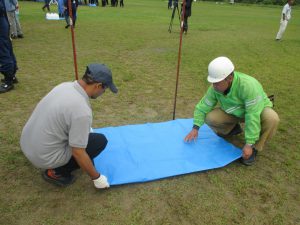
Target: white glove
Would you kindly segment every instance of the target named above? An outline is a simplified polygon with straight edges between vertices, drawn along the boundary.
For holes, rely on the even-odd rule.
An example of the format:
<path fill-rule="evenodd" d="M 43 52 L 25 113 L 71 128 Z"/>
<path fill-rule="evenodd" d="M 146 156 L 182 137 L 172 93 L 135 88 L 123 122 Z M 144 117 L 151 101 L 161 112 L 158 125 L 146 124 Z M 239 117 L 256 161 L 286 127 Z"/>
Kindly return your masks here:
<path fill-rule="evenodd" d="M 107 180 L 106 176 L 102 175 L 100 175 L 100 177 L 94 180 L 93 179 L 94 185 L 95 187 L 99 189 L 107 188 L 111 187 L 110 186 Z"/>

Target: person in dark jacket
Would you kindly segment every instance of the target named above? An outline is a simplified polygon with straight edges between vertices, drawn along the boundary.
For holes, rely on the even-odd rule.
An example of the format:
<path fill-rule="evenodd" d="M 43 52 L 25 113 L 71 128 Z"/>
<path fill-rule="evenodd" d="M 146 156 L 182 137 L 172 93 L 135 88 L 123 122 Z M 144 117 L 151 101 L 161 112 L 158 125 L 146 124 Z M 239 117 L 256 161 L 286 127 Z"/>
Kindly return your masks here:
<path fill-rule="evenodd" d="M 13 89 L 14 87 L 13 83 L 17 83 L 17 80 L 15 75 L 17 70 L 17 64 L 15 56 L 13 52 L 12 44 L 10 39 L 9 30 L 10 29 L 8 19 L 6 13 L 5 3 L 4 0 L 0 0 L 0 73 L 4 74 L 4 79 L 1 80 L 0 90 L 0 94 L 3 93 L 7 92 Z"/>
<path fill-rule="evenodd" d="M 172 0 L 168 0 L 168 9 L 171 9 L 172 7 Z"/>
<path fill-rule="evenodd" d="M 71 0 L 72 10 L 72 20 L 73 28 L 75 28 L 76 18 L 77 20 L 77 14 L 78 0 Z M 64 4 L 65 10 L 64 15 L 65 13 L 65 18 L 67 25 L 65 26 L 66 30 L 71 24 L 70 22 L 69 9 L 68 0 L 64 0 Z"/>
<path fill-rule="evenodd" d="M 47 9 L 47 11 L 50 12 L 50 0 L 46 0 L 43 2 L 45 2 L 44 6 L 42 8 L 43 12 L 44 11 L 46 7 Z"/>
<path fill-rule="evenodd" d="M 184 19 L 183 28 L 184 33 L 187 34 L 188 28 L 188 17 L 192 16 L 191 15 L 192 1 L 193 0 L 186 0 L 185 11 Z"/>

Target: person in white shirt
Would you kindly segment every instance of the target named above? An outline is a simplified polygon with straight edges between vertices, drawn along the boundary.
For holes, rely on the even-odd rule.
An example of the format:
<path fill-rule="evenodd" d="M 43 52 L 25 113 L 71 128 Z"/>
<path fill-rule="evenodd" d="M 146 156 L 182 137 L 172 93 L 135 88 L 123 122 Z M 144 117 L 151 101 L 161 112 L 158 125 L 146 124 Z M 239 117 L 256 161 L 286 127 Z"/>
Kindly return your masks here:
<path fill-rule="evenodd" d="M 291 7 L 294 2 L 294 0 L 288 0 L 287 4 L 284 5 L 282 12 L 280 23 L 280 27 L 278 32 L 276 38 L 277 41 L 281 40 L 282 37 L 284 32 L 285 32 L 288 22 L 291 18 Z"/>

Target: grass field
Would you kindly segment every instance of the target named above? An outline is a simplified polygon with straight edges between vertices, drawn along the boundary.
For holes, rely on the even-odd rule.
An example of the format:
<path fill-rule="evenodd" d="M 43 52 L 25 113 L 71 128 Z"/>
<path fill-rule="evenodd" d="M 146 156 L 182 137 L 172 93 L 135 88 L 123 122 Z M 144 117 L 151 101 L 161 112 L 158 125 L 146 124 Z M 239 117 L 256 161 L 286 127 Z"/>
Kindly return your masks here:
<path fill-rule="evenodd" d="M 194 107 L 209 85 L 206 81 L 208 63 L 217 56 L 225 55 L 232 59 L 237 70 L 254 76 L 261 82 L 268 94 L 275 94 L 275 108 L 282 120 L 277 134 L 259 156 L 255 166 L 246 167 L 237 162 L 232 163 L 224 168 L 146 183 L 117 186 L 105 191 L 95 190 L 88 176 L 80 171 L 75 174 L 78 178 L 75 184 L 66 188 L 57 188 L 43 181 L 40 175 L 41 171 L 33 167 L 20 151 L 19 142 L 21 130 L 38 101 L 57 84 L 74 79 L 74 72 L 70 30 L 65 30 L 65 21 L 45 21 L 45 16 L 41 9 L 43 3 L 21 2 L 20 18 L 25 38 L 12 41 L 20 70 L 17 75 L 20 82 L 13 91 L 0 95 L 0 193 L 0 225 L 51 225 L 68 224 L 75 225 L 90 224 L 119 225 L 166 224 L 279 224 L 286 225 L 300 224 L 300 163 L 299 140 L 300 126 L 299 122 L 300 110 L 299 92 L 300 88 L 299 76 L 300 66 L 300 9 L 293 7 L 292 18 L 281 42 L 275 42 L 275 36 L 279 27 L 279 19 L 282 8 L 278 6 L 268 7 L 248 5 L 233 5 L 197 2 L 193 4 L 192 15 L 189 21 L 189 34 L 183 37 L 182 56 L 176 114 L 177 118 L 189 118 L 193 116 Z M 126 0 L 124 8 L 101 8 L 80 6 L 78 10 L 78 19 L 75 31 L 79 74 L 83 74 L 86 64 L 93 62 L 103 62 L 112 69 L 115 81 L 119 89 L 118 95 L 107 92 L 102 98 L 92 102 L 94 116 L 93 127 L 100 127 L 172 120 L 172 116 L 179 38 L 179 21 L 174 18 L 173 33 L 167 32 L 172 12 L 167 10 L 167 2 L 158 0 Z"/>

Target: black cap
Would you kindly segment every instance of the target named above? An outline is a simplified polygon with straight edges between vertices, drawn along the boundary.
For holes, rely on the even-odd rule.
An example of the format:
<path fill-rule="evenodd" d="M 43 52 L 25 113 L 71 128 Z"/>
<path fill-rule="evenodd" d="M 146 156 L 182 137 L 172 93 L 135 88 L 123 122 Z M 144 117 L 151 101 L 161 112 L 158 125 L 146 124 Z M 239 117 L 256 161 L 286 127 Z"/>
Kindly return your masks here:
<path fill-rule="evenodd" d="M 91 79 L 104 85 L 108 86 L 113 93 L 117 93 L 118 91 L 118 90 L 114 84 L 112 78 L 112 73 L 109 68 L 106 65 L 102 64 L 94 63 L 89 65 L 88 65 L 86 69 L 86 74 L 88 74 L 91 78 Z"/>

